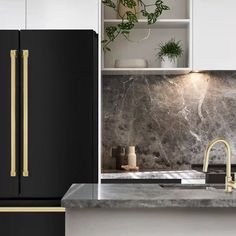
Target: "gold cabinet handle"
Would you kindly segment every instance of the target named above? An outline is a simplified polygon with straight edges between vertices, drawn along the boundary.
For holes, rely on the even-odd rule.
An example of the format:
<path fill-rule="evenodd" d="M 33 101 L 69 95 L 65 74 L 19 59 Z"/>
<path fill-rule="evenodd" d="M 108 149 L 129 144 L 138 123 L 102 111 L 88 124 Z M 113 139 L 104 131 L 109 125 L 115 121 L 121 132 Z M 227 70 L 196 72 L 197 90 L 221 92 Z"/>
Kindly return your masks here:
<path fill-rule="evenodd" d="M 27 50 L 23 50 L 23 175 L 24 177 L 28 177 L 29 176 L 28 165 L 28 63 L 29 51 Z"/>
<path fill-rule="evenodd" d="M 16 50 L 12 50 L 10 51 L 11 65 L 11 166 L 10 175 L 11 177 L 15 177 L 16 175 L 16 62 L 17 52 Z"/>

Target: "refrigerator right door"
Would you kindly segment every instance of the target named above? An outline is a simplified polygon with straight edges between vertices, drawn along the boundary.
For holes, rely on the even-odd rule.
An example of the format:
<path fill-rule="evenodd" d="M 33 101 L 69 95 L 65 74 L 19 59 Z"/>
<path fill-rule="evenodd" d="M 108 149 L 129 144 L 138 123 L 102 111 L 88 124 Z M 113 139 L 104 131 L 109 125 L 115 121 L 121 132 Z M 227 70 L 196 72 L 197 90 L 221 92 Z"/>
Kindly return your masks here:
<path fill-rule="evenodd" d="M 21 84 L 22 98 L 21 104 L 22 110 L 21 118 L 22 122 L 21 143 L 22 150 L 21 155 L 21 197 L 28 198 L 61 198 L 73 183 L 90 183 L 97 182 L 97 63 L 97 45 L 96 34 L 90 30 L 26 30 L 21 32 L 22 74 Z"/>
<path fill-rule="evenodd" d="M 18 151 L 19 135 L 18 122 L 19 114 L 18 116 L 19 104 L 19 89 L 18 91 L 19 83 L 18 68 L 19 50 L 19 31 L 15 30 L 0 30 L 0 198 L 10 199 L 18 197 L 19 191 L 19 180 L 18 157 L 19 159 Z"/>

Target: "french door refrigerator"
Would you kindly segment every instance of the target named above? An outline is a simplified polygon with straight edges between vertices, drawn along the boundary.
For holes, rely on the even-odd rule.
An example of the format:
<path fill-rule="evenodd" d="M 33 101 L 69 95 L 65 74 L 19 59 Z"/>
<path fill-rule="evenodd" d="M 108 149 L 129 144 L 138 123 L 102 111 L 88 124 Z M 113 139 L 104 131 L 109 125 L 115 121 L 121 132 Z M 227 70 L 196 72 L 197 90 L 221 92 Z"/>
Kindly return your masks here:
<path fill-rule="evenodd" d="M 0 30 L 0 37 L 0 150 L 0 207 L 41 207 L 60 206 L 60 200 L 72 183 L 92 183 L 97 182 L 97 62 L 97 34 L 91 30 Z M 0 235 L 4 234 L 12 236 L 10 232 L 1 231 L 9 222 L 4 214 L 0 214 Z M 15 219 L 20 216 L 16 214 L 6 216 L 16 220 L 16 224 L 23 225 Z M 36 222 L 45 222 L 45 216 L 40 215 Z M 39 231 L 33 235 L 47 235 L 46 231 Z M 50 229 L 50 235 L 64 235 Z M 27 235 L 21 226 L 22 231 L 22 235 Z M 52 221 L 58 222 L 52 216 Z M 44 230 L 41 224 L 39 228 Z M 58 221 L 62 222 L 63 217 Z M 29 214 L 37 214 L 33 212 Z"/>

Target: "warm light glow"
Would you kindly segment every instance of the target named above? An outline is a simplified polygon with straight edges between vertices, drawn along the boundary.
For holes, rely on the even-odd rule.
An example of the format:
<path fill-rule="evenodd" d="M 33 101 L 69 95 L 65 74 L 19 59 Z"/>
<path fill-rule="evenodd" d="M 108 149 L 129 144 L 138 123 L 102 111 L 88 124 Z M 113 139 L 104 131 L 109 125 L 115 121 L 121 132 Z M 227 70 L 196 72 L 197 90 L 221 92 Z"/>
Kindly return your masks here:
<path fill-rule="evenodd" d="M 204 75 L 202 73 L 198 73 L 192 72 L 194 73 L 190 73 L 190 79 L 193 81 L 199 81 L 203 79 Z"/>

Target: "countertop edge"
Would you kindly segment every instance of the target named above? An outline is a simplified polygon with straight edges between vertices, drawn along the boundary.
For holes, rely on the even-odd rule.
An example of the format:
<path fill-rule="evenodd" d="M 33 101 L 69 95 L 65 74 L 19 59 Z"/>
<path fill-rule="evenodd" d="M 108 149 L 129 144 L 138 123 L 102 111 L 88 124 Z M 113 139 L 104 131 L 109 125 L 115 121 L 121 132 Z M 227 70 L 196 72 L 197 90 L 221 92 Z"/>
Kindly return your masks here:
<path fill-rule="evenodd" d="M 107 208 L 114 209 L 125 208 L 129 209 L 152 208 L 152 209 L 157 208 L 236 208 L 236 199 L 209 199 L 175 199 L 152 200 L 147 200 L 92 200 L 62 200 L 62 207 L 65 207 L 67 209 L 72 209 L 95 208 Z"/>

